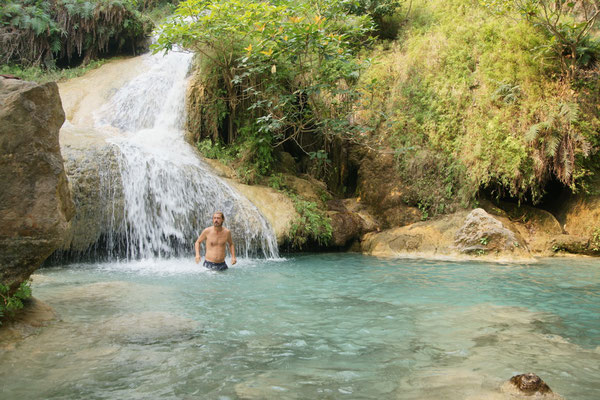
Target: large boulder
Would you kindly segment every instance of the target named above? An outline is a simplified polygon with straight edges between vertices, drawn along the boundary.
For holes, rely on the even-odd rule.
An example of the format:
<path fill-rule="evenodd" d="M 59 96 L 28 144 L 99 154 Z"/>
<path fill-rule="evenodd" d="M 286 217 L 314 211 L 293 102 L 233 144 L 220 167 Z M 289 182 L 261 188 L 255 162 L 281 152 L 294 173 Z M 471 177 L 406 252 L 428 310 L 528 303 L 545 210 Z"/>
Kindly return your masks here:
<path fill-rule="evenodd" d="M 406 226 L 366 234 L 362 237 L 361 246 L 363 253 L 376 256 L 391 257 L 401 257 L 443 259 L 451 259 L 480 258 L 488 260 L 507 261 L 529 261 L 533 260 L 523 240 L 513 227 L 508 227 L 479 208 L 471 212 L 463 211 L 443 216 L 430 221 L 422 221 Z"/>
<path fill-rule="evenodd" d="M 525 247 L 525 242 L 519 234 L 505 227 L 504 224 L 481 208 L 477 208 L 468 214 L 463 224 L 455 234 L 454 245 L 461 253 L 493 253 L 514 252 Z"/>
<path fill-rule="evenodd" d="M 34 270 L 61 244 L 74 211 L 59 145 L 59 130 L 65 118 L 56 83 L 39 84 L 10 79 L 0 78 L 0 249 L 0 282 L 7 284 L 13 289 L 29 277 Z"/>

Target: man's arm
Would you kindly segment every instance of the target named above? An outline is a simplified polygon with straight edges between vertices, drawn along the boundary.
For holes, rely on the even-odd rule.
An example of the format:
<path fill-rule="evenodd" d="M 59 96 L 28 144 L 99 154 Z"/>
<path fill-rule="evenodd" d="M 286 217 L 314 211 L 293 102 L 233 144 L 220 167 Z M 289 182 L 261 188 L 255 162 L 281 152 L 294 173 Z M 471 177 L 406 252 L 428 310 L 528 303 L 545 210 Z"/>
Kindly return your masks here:
<path fill-rule="evenodd" d="M 235 254 L 235 247 L 232 238 L 231 233 L 229 230 L 228 235 L 227 242 L 229 246 L 229 248 L 231 255 L 231 261 L 232 265 L 236 264 L 237 260 Z"/>
<path fill-rule="evenodd" d="M 195 244 L 195 249 L 196 256 L 195 258 L 197 264 L 201 259 L 200 251 L 201 243 L 206 240 L 207 236 L 206 232 L 206 228 L 200 235 L 196 241 Z"/>

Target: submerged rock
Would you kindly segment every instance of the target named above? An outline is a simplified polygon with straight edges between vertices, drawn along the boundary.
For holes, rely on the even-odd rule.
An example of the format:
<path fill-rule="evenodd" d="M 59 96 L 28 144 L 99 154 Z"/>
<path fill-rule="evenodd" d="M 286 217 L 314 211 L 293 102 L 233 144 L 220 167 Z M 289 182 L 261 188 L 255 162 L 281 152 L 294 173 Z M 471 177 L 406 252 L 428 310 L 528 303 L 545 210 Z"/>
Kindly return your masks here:
<path fill-rule="evenodd" d="M 511 398 L 531 398 L 551 400 L 560 400 L 564 398 L 552 392 L 549 386 L 538 376 L 532 373 L 527 373 L 514 376 L 501 387 L 501 391 L 506 394 L 512 395 Z"/>
<path fill-rule="evenodd" d="M 30 275 L 61 243 L 74 211 L 59 145 L 58 132 L 65 118 L 56 83 L 37 84 L 30 82 L 0 78 L 0 249 L 0 281 L 14 289 Z"/>
<path fill-rule="evenodd" d="M 57 319 L 56 313 L 50 306 L 34 298 L 24 301 L 24 308 L 12 318 L 7 319 L 3 321 L 0 327 L 0 349 L 11 349 L 21 340 L 38 332 L 40 328 L 45 326 Z"/>

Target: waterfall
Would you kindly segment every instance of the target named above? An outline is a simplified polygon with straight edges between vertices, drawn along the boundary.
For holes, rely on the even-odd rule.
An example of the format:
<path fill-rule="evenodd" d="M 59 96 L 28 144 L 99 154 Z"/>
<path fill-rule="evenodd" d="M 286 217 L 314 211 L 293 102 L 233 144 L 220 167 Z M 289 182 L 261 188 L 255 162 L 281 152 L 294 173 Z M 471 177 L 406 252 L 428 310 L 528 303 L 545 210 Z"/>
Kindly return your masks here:
<path fill-rule="evenodd" d="M 167 54 L 145 55 L 146 70 L 123 86 L 95 113 L 96 129 L 115 131 L 110 140 L 119 150 L 118 160 L 123 188 L 124 217 L 119 226 L 110 227 L 110 231 L 118 233 L 119 240 L 109 240 L 107 245 L 124 247 L 127 259 L 192 254 L 194 241 L 205 227 L 212 225 L 211 217 L 214 211 L 222 211 L 225 216 L 225 226 L 231 229 L 237 255 L 244 257 L 255 256 L 277 257 L 277 244 L 272 228 L 254 205 L 219 178 L 213 174 L 184 139 L 184 133 L 186 76 L 192 59 L 192 54 L 174 51 Z M 108 254 L 116 253 L 109 247 Z"/>

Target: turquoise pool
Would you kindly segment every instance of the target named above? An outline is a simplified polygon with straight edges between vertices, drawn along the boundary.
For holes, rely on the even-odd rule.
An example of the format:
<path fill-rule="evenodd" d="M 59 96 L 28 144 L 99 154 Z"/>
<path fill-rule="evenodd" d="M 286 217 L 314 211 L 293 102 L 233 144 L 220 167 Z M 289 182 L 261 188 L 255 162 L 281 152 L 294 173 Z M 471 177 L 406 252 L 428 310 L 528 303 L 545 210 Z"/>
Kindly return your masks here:
<path fill-rule="evenodd" d="M 35 297 L 53 306 L 61 319 L 11 348 L 0 349 L 0 398 L 5 399 L 466 399 L 499 398 L 498 386 L 516 373 L 535 372 L 566 399 L 600 399 L 600 263 L 594 259 L 549 259 L 526 265 L 381 259 L 351 254 L 298 255 L 279 260 L 243 260 L 225 273 L 208 272 L 195 264 L 192 258 L 97 264 L 78 264 L 39 270 L 33 285 Z"/>

